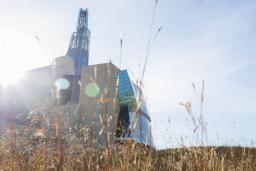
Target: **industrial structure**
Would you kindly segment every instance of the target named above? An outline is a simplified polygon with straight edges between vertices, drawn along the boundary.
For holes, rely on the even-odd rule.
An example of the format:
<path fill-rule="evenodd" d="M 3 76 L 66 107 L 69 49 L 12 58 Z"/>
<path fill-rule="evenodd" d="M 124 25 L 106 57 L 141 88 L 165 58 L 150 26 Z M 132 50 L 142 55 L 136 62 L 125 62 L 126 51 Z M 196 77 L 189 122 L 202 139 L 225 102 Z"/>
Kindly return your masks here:
<path fill-rule="evenodd" d="M 129 76 L 127 70 L 122 70 L 110 62 L 96 65 L 89 65 L 90 30 L 88 28 L 88 9 L 81 9 L 79 13 L 77 27 L 71 38 L 68 50 L 66 55 L 61 57 L 55 58 L 53 65 L 35 69 L 26 72 L 26 77 L 6 95 L 0 95 L 0 106 L 4 114 L 0 116 L 1 119 L 14 122 L 25 125 L 29 124 L 29 120 L 25 118 L 10 115 L 8 112 L 19 113 L 27 113 L 35 110 L 33 109 L 42 109 L 50 115 L 51 120 L 54 120 L 56 106 L 60 108 L 76 130 L 77 126 L 86 128 L 97 142 L 98 145 L 102 145 L 107 141 L 109 146 L 114 146 L 117 141 L 130 140 L 148 145 L 153 147 L 153 140 L 151 130 L 151 120 L 142 89 Z"/>
<path fill-rule="evenodd" d="M 75 71 L 75 75 L 81 75 L 81 70 L 83 66 L 87 66 L 89 61 L 89 53 L 90 35 L 90 31 L 88 28 L 88 11 L 87 9 L 85 10 L 80 9 L 77 25 L 76 32 L 73 33 L 68 50 L 67 54 L 66 55 L 70 57 L 74 60 Z"/>

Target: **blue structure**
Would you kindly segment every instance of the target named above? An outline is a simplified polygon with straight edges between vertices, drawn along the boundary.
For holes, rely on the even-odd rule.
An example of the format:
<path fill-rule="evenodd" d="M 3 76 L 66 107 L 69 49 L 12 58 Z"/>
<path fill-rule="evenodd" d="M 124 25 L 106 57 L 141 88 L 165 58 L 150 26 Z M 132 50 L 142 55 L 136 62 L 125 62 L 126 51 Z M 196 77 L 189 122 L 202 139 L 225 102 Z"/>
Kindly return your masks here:
<path fill-rule="evenodd" d="M 78 82 L 81 78 L 81 71 L 83 66 L 87 66 L 89 61 L 89 55 L 90 35 L 90 31 L 88 28 L 88 9 L 80 9 L 78 17 L 78 20 L 76 30 L 72 35 L 68 50 L 66 55 L 70 57 L 74 60 L 75 75 L 71 76 L 65 76 L 70 78 L 68 79 L 72 84 L 72 92 L 70 96 L 71 96 L 71 101 L 77 101 L 79 100 L 79 96 L 80 86 L 79 88 Z"/>
<path fill-rule="evenodd" d="M 120 109 L 118 122 L 117 137 L 123 139 L 132 139 L 137 142 L 152 146 L 153 146 L 153 142 L 150 123 L 151 119 L 149 115 L 144 97 L 140 88 L 135 83 L 130 80 L 127 70 L 123 70 L 119 72 L 118 93 L 118 98 L 120 106 Z"/>
<path fill-rule="evenodd" d="M 88 28 L 88 10 L 86 9 L 80 9 L 76 31 L 76 32 L 73 33 L 70 43 L 68 51 L 66 55 L 69 56 L 74 59 L 75 75 L 81 75 L 81 70 L 83 66 L 87 66 L 88 65 L 89 55 L 90 34 L 90 30 Z"/>

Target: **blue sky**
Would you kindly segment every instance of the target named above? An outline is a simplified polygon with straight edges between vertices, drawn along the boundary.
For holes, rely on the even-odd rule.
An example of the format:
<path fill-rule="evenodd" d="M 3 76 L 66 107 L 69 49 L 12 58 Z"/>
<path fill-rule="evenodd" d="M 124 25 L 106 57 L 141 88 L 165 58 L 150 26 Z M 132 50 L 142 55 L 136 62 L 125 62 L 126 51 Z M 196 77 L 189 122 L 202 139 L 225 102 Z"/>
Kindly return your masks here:
<path fill-rule="evenodd" d="M 182 136 L 186 144 L 193 144 L 192 140 L 193 135 L 188 115 L 179 103 L 191 101 L 194 111 L 198 111 L 198 103 L 200 91 L 194 92 L 190 81 L 195 82 L 196 88 L 200 89 L 202 79 L 205 79 L 205 96 L 204 113 L 208 123 L 208 136 L 212 144 L 234 144 L 249 145 L 256 140 L 255 126 L 256 116 L 256 75 L 256 21 L 256 2 L 251 0 L 158 0 L 154 29 L 155 31 L 162 25 L 162 30 L 155 41 L 150 56 L 144 82 L 153 122 L 152 123 L 155 142 L 158 148 L 164 148 L 179 145 Z M 0 0 L 0 47 L 6 44 L 10 49 L 15 48 L 20 52 L 18 56 L 13 53 L 9 54 L 9 58 L 27 58 L 22 64 L 25 69 L 49 64 L 50 59 L 65 54 L 69 43 L 70 37 L 75 28 L 77 16 L 79 8 L 89 8 L 89 27 L 92 33 L 91 40 L 90 64 L 107 62 L 111 59 L 114 64 L 119 65 L 119 37 L 123 32 L 124 45 L 123 49 L 124 69 L 127 64 L 136 75 L 140 74 L 145 57 L 151 17 L 155 0 L 149 0 L 54 0 L 12 0 L 6 1 Z M 41 43 L 35 40 L 35 34 L 40 38 Z M 24 39 L 15 40 L 15 34 Z"/>

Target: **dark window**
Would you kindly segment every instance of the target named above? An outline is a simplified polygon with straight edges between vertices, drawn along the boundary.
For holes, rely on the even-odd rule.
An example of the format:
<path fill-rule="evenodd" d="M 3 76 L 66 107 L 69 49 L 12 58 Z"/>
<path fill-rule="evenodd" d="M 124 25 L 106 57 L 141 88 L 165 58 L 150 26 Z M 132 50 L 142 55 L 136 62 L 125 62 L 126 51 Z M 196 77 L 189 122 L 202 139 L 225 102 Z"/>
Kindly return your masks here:
<path fill-rule="evenodd" d="M 57 99 L 59 104 L 62 105 L 64 105 L 71 100 L 71 101 L 75 101 L 75 102 L 79 101 L 80 86 L 79 85 L 80 76 L 72 75 L 64 75 L 63 78 L 67 80 L 69 83 L 70 84 L 68 88 L 64 90 L 59 90 L 59 99 Z"/>
<path fill-rule="evenodd" d="M 117 137 L 130 137 L 130 133 L 129 126 L 130 125 L 129 114 L 128 106 L 126 105 L 121 105 L 120 107 L 119 118 L 118 116 L 117 132 Z"/>

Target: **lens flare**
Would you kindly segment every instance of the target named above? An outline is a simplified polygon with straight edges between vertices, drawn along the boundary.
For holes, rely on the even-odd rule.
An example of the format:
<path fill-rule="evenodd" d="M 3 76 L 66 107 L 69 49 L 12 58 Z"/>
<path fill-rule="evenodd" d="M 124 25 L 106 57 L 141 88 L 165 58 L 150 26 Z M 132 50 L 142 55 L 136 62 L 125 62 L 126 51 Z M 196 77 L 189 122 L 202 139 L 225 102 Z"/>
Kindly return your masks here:
<path fill-rule="evenodd" d="M 86 85 L 85 90 L 85 94 L 90 97 L 95 97 L 99 95 L 100 91 L 100 89 L 96 83 L 90 83 Z"/>
<path fill-rule="evenodd" d="M 61 79 L 57 79 L 55 83 L 56 88 L 59 90 L 65 90 L 69 88 L 70 86 L 70 84 L 68 80 L 63 78 L 59 78 Z"/>

